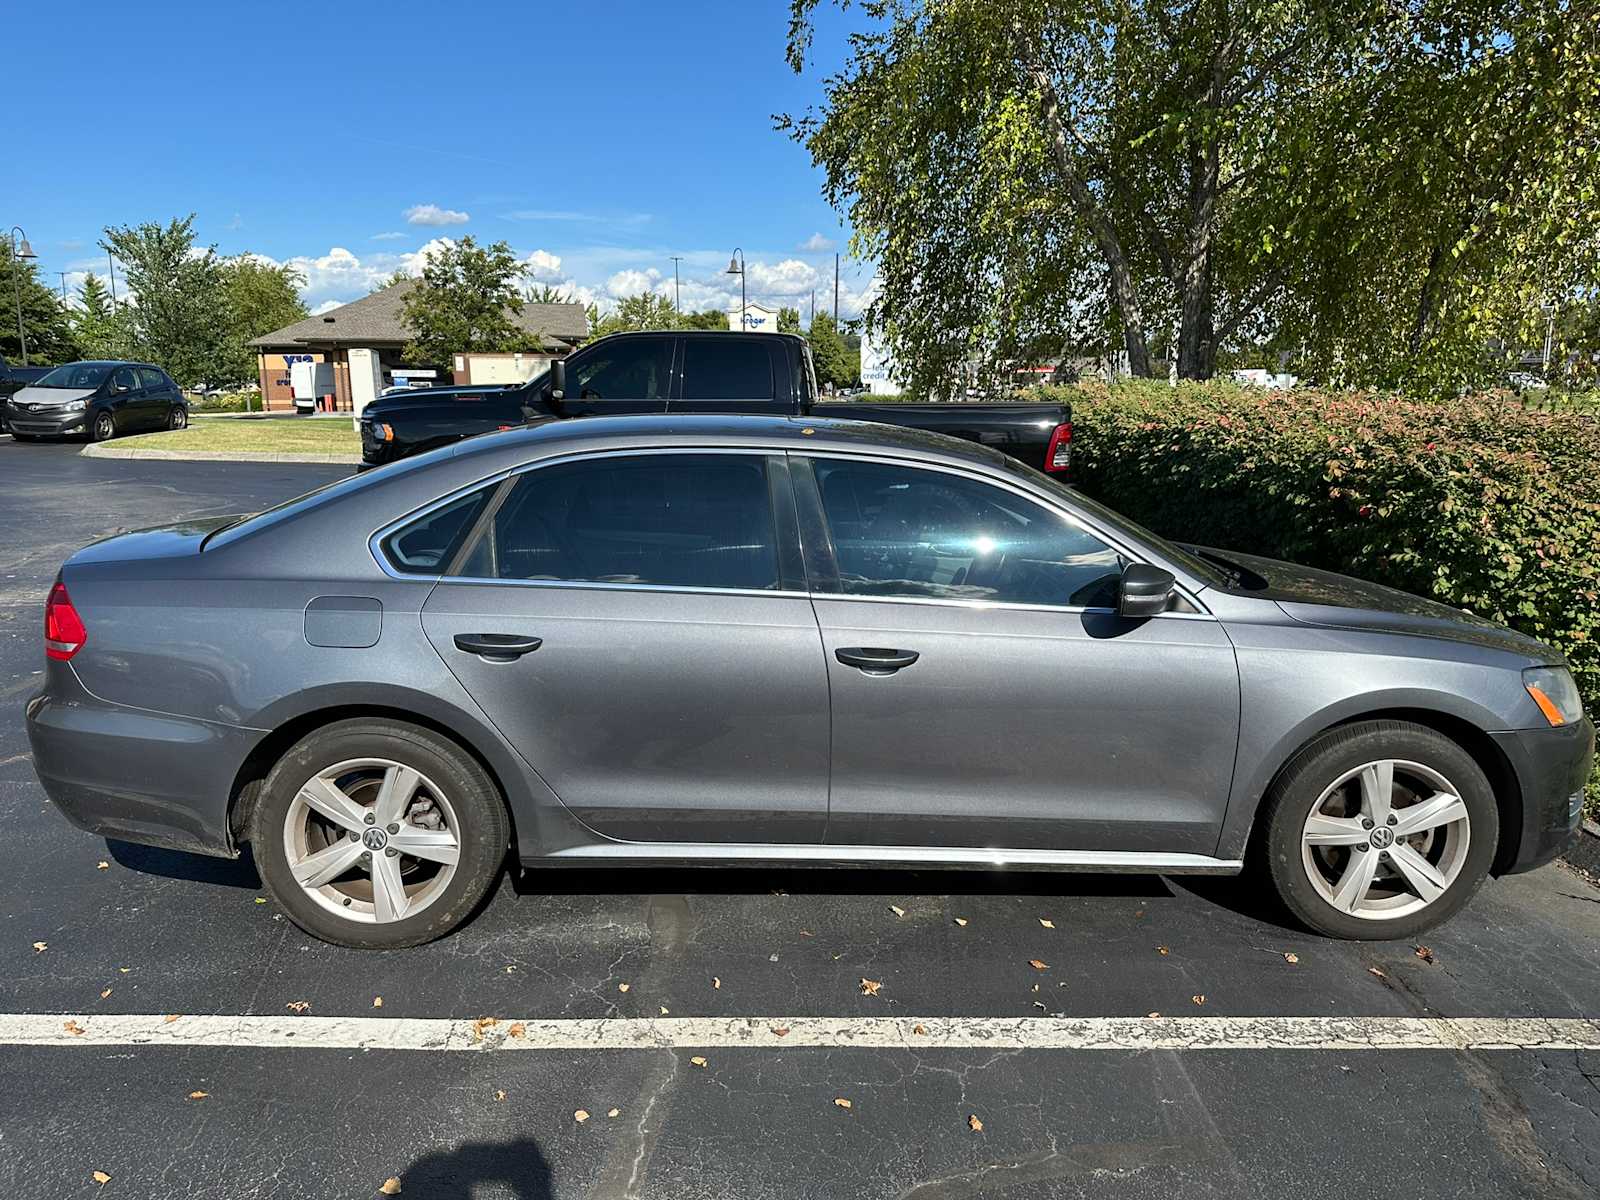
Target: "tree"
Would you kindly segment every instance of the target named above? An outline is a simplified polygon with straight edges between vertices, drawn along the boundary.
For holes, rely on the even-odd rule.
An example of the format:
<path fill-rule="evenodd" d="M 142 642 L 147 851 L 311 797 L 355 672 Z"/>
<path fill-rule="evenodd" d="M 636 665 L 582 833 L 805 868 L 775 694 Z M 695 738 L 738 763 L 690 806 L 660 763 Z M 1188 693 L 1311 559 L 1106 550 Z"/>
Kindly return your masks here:
<path fill-rule="evenodd" d="M 781 333 L 793 333 L 797 334 L 801 332 L 800 316 L 798 308 L 788 307 L 780 307 L 777 319 L 777 330 Z"/>
<path fill-rule="evenodd" d="M 237 382 L 237 356 L 230 348 L 230 321 L 223 266 L 213 247 L 196 250 L 193 227 L 195 214 L 163 224 L 148 222 L 135 226 L 106 227 L 100 245 L 123 263 L 132 300 L 127 311 L 131 354 L 163 366 L 181 386 Z"/>
<path fill-rule="evenodd" d="M 540 339 L 512 320 L 523 311 L 522 284 L 527 270 L 503 240 L 481 248 L 470 235 L 428 254 L 419 282 L 403 299 L 403 318 L 414 334 L 404 352 L 409 360 L 446 366 L 455 354 L 474 352 L 509 352 L 539 348 Z"/>
<path fill-rule="evenodd" d="M 127 357 L 130 335 L 123 309 L 112 302 L 106 286 L 92 273 L 85 276 L 79 290 L 80 307 L 72 314 L 74 335 L 80 355 L 89 358 L 110 359 Z"/>
<path fill-rule="evenodd" d="M 251 377 L 255 370 L 255 353 L 248 343 L 251 339 L 287 326 L 310 315 L 297 290 L 304 282 L 304 275 L 288 264 L 273 264 L 250 254 L 222 260 L 223 287 L 227 308 L 229 373 L 225 377 L 226 382 L 240 382 Z"/>
<path fill-rule="evenodd" d="M 681 326 L 687 329 L 699 329 L 719 331 L 729 331 L 728 313 L 718 309 L 713 308 L 682 315 Z"/>
<path fill-rule="evenodd" d="M 578 303 L 577 298 L 559 288 L 546 284 L 541 284 L 528 290 L 527 298 L 530 303 L 549 304 L 555 304 Z"/>
<path fill-rule="evenodd" d="M 888 0 L 863 7 L 883 20 L 853 38 L 847 67 L 826 82 L 820 110 L 778 120 L 826 172 L 825 195 L 850 215 L 856 256 L 878 260 L 880 293 L 868 311 L 920 387 L 948 378 L 969 358 L 999 364 L 1054 344 L 1063 354 L 1120 347 L 1133 375 L 1153 375 L 1152 344 L 1168 337 L 1182 378 L 1208 378 L 1220 347 L 1281 338 L 1303 349 L 1303 370 L 1347 382 L 1418 382 L 1441 389 L 1484 369 L 1484 341 L 1497 324 L 1526 311 L 1529 292 L 1568 295 L 1600 276 L 1592 154 L 1600 128 L 1600 49 L 1572 0 Z M 790 65 L 802 70 L 817 0 L 792 0 Z"/>
<path fill-rule="evenodd" d="M 859 354 L 854 361 L 830 314 L 818 313 L 813 317 L 807 337 L 811 349 L 814 367 L 819 384 L 836 390 L 852 386 L 859 376 Z"/>
<path fill-rule="evenodd" d="M 680 327 L 680 318 L 668 297 L 655 293 L 647 291 L 620 300 L 613 310 L 600 319 L 598 326 L 592 329 L 596 337 L 614 333 L 650 330 L 672 330 Z"/>
<path fill-rule="evenodd" d="M 23 330 L 26 332 L 29 365 L 55 365 L 79 357 L 71 322 L 58 294 L 40 281 L 33 260 L 13 260 L 10 241 L 0 239 L 0 353 L 8 361 L 20 365 L 23 359 L 17 312 L 19 289 Z"/>

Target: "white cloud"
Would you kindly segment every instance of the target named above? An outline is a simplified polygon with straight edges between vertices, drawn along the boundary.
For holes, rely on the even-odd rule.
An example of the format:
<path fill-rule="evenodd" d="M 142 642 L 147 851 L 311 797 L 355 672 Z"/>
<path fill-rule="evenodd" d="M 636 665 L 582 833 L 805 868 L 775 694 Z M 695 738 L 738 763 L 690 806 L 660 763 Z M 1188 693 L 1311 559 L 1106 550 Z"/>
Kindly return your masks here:
<path fill-rule="evenodd" d="M 405 233 L 397 231 L 390 231 L 373 234 L 369 240 L 379 241 L 402 240 L 408 236 Z"/>
<path fill-rule="evenodd" d="M 470 216 L 467 212 L 443 208 L 434 204 L 415 205 L 407 210 L 403 214 L 408 223 L 413 225 L 432 226 L 444 226 L 464 224 L 470 220 Z"/>
<path fill-rule="evenodd" d="M 775 264 L 768 264 L 758 261 L 747 264 L 747 268 L 750 290 L 782 296 L 809 294 L 811 287 L 820 286 L 822 277 L 816 268 L 801 260 L 790 258 Z"/>
<path fill-rule="evenodd" d="M 664 282 L 661 272 L 654 267 L 647 270 L 629 269 L 619 271 L 610 276 L 606 283 L 606 291 L 612 298 L 621 299 L 649 291 L 658 291 L 660 284 Z"/>
<path fill-rule="evenodd" d="M 528 271 L 531 278 L 541 283 L 553 283 L 562 278 L 561 271 L 562 261 L 560 257 L 542 249 L 536 249 L 521 260 Z"/>
<path fill-rule="evenodd" d="M 811 236 L 797 246 L 797 250 L 808 253 L 822 253 L 834 250 L 836 242 L 815 231 Z"/>
<path fill-rule="evenodd" d="M 334 299 L 328 299 L 312 307 L 310 311 L 313 316 L 320 315 L 338 308 L 342 306 L 344 302 Z"/>

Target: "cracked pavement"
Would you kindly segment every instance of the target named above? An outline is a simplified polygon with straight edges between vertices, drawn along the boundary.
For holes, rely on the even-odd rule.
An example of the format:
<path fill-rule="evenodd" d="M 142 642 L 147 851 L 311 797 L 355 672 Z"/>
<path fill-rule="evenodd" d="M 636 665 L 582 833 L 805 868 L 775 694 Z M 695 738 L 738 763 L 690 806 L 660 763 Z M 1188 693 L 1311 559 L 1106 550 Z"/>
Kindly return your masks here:
<path fill-rule="evenodd" d="M 1431 964 L 1406 943 L 1335 944 L 1286 926 L 1247 881 L 992 873 L 564 868 L 505 878 L 487 910 L 458 935 L 419 950 L 383 955 L 336 949 L 302 936 L 264 897 L 252 866 L 106 842 L 72 830 L 47 804 L 29 765 L 20 715 L 40 659 L 41 602 L 61 557 L 99 535 L 188 515 L 262 508 L 343 473 L 342 467 L 82 460 L 71 446 L 18 446 L 0 436 L 0 981 L 0 1013 L 254 1015 L 290 1019 L 292 1002 L 320 1017 L 563 1019 L 722 1017 L 993 1018 L 996 1031 L 1031 1017 L 1208 1016 L 1593 1018 L 1600 1015 L 1600 891 L 1561 866 L 1488 884 L 1462 916 L 1427 937 Z M 0 1196 L 364 1198 L 398 1175 L 407 1198 L 762 1198 L 1345 1197 L 1356 1179 L 1368 1194 L 1416 1197 L 1600 1196 L 1600 1052 L 1563 1050 L 1099 1050 L 784 1044 L 745 1047 L 461 1053 L 207 1045 L 0 1047 Z M 882 981 L 878 996 L 862 995 L 861 978 Z"/>

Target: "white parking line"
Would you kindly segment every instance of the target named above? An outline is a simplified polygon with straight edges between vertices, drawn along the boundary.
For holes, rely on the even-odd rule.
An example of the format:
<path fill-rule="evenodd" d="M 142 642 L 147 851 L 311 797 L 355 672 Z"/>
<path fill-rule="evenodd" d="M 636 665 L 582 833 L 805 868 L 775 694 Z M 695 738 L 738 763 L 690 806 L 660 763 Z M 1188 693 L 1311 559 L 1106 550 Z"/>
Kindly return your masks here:
<path fill-rule="evenodd" d="M 0 1046 L 186 1046 L 432 1051 L 696 1049 L 813 1047 L 886 1049 L 1153 1050 L 1600 1050 L 1600 1018 L 1198 1017 L 987 1018 L 983 1017 L 722 1017 L 567 1019 L 484 1018 L 480 1019 L 230 1015 L 112 1015 L 0 1013 Z"/>

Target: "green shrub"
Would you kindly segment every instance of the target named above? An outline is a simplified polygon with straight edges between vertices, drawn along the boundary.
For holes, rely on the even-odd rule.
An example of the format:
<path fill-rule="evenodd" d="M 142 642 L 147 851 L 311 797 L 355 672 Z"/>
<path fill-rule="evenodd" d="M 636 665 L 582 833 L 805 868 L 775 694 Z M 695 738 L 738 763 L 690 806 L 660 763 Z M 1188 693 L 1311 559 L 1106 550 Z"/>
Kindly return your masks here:
<path fill-rule="evenodd" d="M 190 408 L 193 413 L 221 413 L 255 411 L 262 411 L 262 402 L 259 392 L 252 390 L 220 394 L 191 399 Z"/>
<path fill-rule="evenodd" d="M 1271 392 L 1221 384 L 1169 386 L 1140 381 L 1111 387 L 1094 384 L 1029 393 L 1074 404 L 1074 473 L 1082 489 L 1173 539 L 1287 559 L 1381 582 L 1504 622 L 1553 645 L 1568 657 L 1590 714 L 1600 714 L 1600 421 L 1583 413 L 1538 411 L 1490 396 L 1429 403 L 1371 394 L 1337 394 L 1306 390 Z M 1600 808 L 1599 767 L 1588 788 L 1591 813 Z"/>

